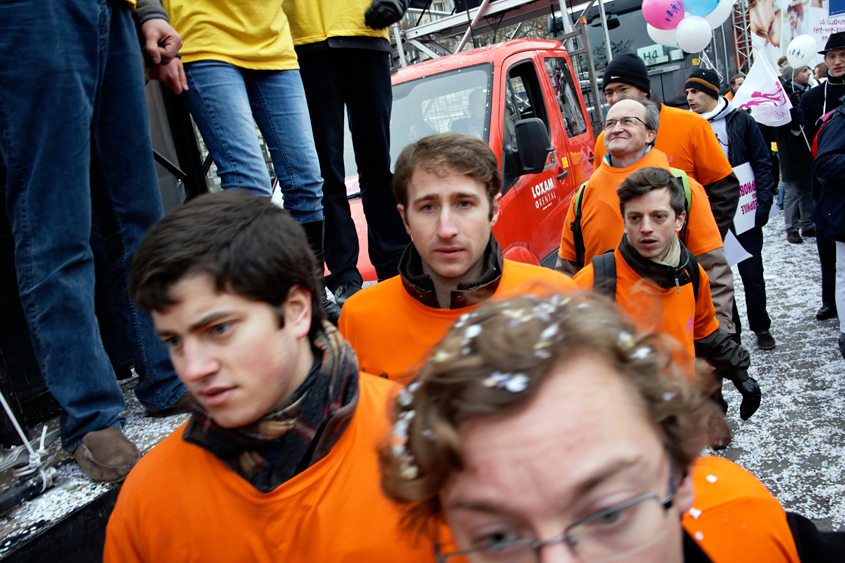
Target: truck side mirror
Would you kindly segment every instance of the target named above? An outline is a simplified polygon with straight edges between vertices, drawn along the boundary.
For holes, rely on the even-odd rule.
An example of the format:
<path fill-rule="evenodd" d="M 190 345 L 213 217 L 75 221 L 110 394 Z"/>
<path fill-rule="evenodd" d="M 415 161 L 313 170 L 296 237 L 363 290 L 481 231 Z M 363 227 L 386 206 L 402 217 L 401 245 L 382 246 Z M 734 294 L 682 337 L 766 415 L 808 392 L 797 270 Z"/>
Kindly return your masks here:
<path fill-rule="evenodd" d="M 538 173 L 542 171 L 545 167 L 548 155 L 554 149 L 551 145 L 549 134 L 543 121 L 537 117 L 519 120 L 515 125 L 516 150 L 520 166 L 519 175 Z"/>

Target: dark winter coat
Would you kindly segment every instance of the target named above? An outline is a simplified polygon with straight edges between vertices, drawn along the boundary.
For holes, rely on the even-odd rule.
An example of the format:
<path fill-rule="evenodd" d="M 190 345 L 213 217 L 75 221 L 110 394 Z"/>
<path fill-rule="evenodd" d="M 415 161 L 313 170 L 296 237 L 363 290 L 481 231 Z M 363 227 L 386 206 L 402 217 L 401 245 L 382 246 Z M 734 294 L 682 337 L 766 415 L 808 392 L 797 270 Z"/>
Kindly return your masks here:
<path fill-rule="evenodd" d="M 827 238 L 845 243 L 845 106 L 840 105 L 829 121 L 821 130 L 818 135 L 818 151 L 815 161 L 815 174 L 821 186 L 821 197 L 817 203 L 814 218 L 817 226 Z"/>
<path fill-rule="evenodd" d="M 792 123 L 775 128 L 778 150 L 778 154 L 783 182 L 807 182 L 811 176 L 807 173 L 812 169 L 812 156 L 808 145 L 798 127 L 800 120 L 798 109 L 803 92 L 794 90 L 790 82 L 781 82 L 793 106 L 792 113 Z"/>
<path fill-rule="evenodd" d="M 754 172 L 757 194 L 757 207 L 755 221 L 756 227 L 761 227 L 766 224 L 774 198 L 774 179 L 769 147 L 754 119 L 744 111 L 736 109 L 726 116 L 726 127 L 728 135 L 728 158 L 732 167 L 736 167 L 749 161 Z"/>

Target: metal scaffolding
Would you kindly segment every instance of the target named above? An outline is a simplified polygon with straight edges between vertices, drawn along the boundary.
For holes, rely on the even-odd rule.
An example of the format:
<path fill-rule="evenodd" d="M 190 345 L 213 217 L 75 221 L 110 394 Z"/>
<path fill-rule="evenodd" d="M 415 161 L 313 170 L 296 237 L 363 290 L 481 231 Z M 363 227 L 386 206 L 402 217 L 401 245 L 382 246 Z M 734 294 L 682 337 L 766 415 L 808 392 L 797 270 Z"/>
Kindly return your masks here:
<path fill-rule="evenodd" d="M 734 32 L 734 42 L 737 70 L 744 74 L 748 73 L 753 62 L 751 38 L 750 21 L 748 13 L 748 0 L 737 0 L 732 12 L 731 19 Z"/>

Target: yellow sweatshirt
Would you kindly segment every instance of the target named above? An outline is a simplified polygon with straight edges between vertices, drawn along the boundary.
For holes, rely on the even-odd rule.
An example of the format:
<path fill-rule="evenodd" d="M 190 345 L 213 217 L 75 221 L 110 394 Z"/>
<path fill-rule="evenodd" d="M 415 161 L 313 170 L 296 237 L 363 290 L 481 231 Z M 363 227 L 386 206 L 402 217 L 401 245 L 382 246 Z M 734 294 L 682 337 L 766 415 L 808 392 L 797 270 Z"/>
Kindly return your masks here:
<path fill-rule="evenodd" d="M 180 52 L 184 63 L 206 60 L 220 61 L 244 68 L 262 70 L 290 70 L 299 68 L 293 45 L 290 26 L 280 1 L 248 1 L 205 0 L 201 2 L 194 0 L 163 0 L 163 7 L 168 13 L 171 25 L 181 34 L 184 45 Z"/>
<path fill-rule="evenodd" d="M 293 39 L 293 43 L 298 46 L 323 41 L 331 37 L 356 37 L 356 36 L 389 38 L 389 32 L 388 28 L 377 30 L 368 27 L 364 21 L 364 14 L 371 4 L 373 0 L 283 0 L 283 8 L 290 21 L 290 29 Z"/>

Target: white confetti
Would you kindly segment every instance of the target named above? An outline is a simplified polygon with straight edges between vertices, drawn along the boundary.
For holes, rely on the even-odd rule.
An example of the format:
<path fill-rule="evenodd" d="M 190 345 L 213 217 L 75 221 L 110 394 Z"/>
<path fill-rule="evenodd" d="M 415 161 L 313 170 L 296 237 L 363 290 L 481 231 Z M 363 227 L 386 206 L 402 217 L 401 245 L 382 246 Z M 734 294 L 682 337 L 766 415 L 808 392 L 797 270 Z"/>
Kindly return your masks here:
<path fill-rule="evenodd" d="M 716 476 L 712 475 L 707 475 L 706 480 L 710 483 L 716 483 L 718 478 Z"/>
<path fill-rule="evenodd" d="M 694 536 L 696 540 L 701 541 L 704 539 L 704 536 L 702 532 L 701 531 L 697 531 Z"/>
<path fill-rule="evenodd" d="M 651 351 L 651 349 L 647 347 L 641 347 L 636 350 L 632 353 L 630 357 L 634 359 L 643 359 L 649 355 Z"/>
<path fill-rule="evenodd" d="M 697 520 L 702 513 L 703 512 L 699 509 L 693 507 L 689 510 L 689 514 L 693 517 L 692 518 Z"/>
<path fill-rule="evenodd" d="M 465 332 L 465 338 L 470 339 L 475 337 L 482 333 L 482 326 L 475 324 L 477 325 L 472 325 L 467 328 Z"/>

